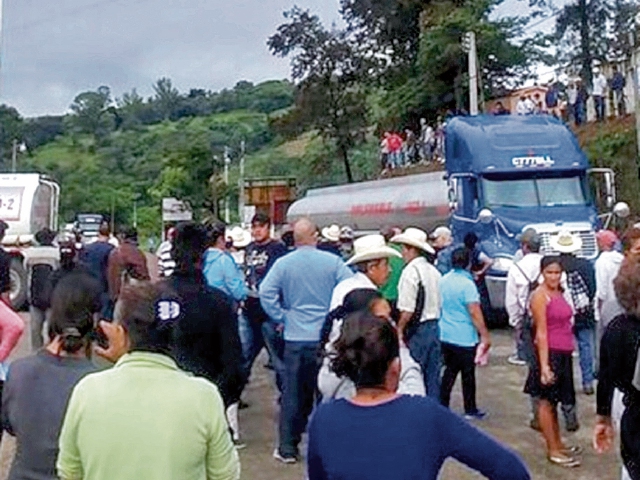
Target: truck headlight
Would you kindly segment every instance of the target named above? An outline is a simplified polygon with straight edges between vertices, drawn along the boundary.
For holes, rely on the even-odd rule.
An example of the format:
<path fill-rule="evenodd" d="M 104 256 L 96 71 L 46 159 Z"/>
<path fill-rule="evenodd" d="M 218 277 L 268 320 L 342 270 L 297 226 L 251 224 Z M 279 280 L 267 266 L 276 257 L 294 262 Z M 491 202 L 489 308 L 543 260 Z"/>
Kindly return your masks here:
<path fill-rule="evenodd" d="M 514 263 L 513 258 L 503 257 L 495 257 L 491 268 L 496 271 L 504 272 L 508 272 L 511 267 Z"/>

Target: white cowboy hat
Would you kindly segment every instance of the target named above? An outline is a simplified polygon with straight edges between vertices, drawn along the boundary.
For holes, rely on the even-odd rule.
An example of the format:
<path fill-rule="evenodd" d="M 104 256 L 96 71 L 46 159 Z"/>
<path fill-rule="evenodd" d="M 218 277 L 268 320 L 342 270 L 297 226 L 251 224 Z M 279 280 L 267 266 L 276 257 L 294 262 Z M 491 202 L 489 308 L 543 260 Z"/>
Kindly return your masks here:
<path fill-rule="evenodd" d="M 334 224 L 327 227 L 323 228 L 321 232 L 322 236 L 327 240 L 334 242 L 338 242 L 340 238 L 340 229 L 339 225 Z"/>
<path fill-rule="evenodd" d="M 356 264 L 367 261 L 393 257 L 401 258 L 401 254 L 396 250 L 387 246 L 383 236 L 378 234 L 374 234 L 372 235 L 366 235 L 355 240 L 353 245 L 354 249 L 354 254 L 346 263 L 350 265 Z"/>
<path fill-rule="evenodd" d="M 556 235 L 550 238 L 550 245 L 552 249 L 557 251 L 561 253 L 574 253 L 578 251 L 582 248 L 582 241 L 580 237 L 573 234 L 567 230 L 563 230 Z"/>
<path fill-rule="evenodd" d="M 410 227 L 400 234 L 391 238 L 390 242 L 403 244 L 415 247 L 431 254 L 435 254 L 435 250 L 427 241 L 427 233 L 417 228 Z"/>
<path fill-rule="evenodd" d="M 243 248 L 249 245 L 251 241 L 251 233 L 239 226 L 235 226 L 230 230 L 228 230 L 226 234 L 227 238 L 231 238 L 234 247 L 239 248 Z"/>

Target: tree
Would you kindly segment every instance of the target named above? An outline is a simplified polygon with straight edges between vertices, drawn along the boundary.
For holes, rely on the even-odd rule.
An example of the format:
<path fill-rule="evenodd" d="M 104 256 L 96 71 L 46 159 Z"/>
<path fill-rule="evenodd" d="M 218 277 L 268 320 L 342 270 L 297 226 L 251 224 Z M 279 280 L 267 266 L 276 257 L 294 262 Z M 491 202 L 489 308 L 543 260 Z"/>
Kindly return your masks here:
<path fill-rule="evenodd" d="M 612 22 L 610 38 L 609 53 L 612 61 L 628 59 L 631 58 L 633 44 L 630 42 L 629 33 L 635 29 L 635 18 L 640 12 L 640 5 L 637 1 L 621 0 L 614 0 L 611 6 L 612 14 Z"/>
<path fill-rule="evenodd" d="M 611 12 L 608 0 L 577 0 L 565 5 L 556 18 L 555 35 L 560 44 L 558 59 L 560 64 L 568 64 L 574 69 L 579 71 L 581 76 L 590 85 L 592 81 L 592 68 L 594 60 L 607 61 L 609 44 L 608 35 L 608 28 L 611 17 Z"/>
<path fill-rule="evenodd" d="M 156 96 L 154 100 L 164 120 L 168 120 L 171 119 L 175 109 L 178 105 L 180 100 L 180 94 L 178 90 L 174 88 L 170 79 L 165 77 L 163 77 L 156 82 L 153 87 Z"/>
<path fill-rule="evenodd" d="M 4 104 L 0 106 L 0 161 L 4 162 L 11 158 L 12 146 L 14 141 L 22 142 L 24 131 L 24 122 L 18 111 L 13 107 Z"/>
<path fill-rule="evenodd" d="M 370 63 L 366 55 L 360 48 L 360 44 L 345 31 L 325 29 L 318 17 L 296 7 L 284 14 L 288 22 L 278 27 L 277 33 L 269 38 L 268 45 L 273 54 L 283 57 L 292 56 L 291 62 L 293 79 L 299 82 L 294 115 L 309 128 L 317 130 L 325 140 L 333 142 L 343 163 L 348 182 L 353 182 L 349 153 L 354 146 L 363 141 L 367 125 L 367 114 L 366 93 L 363 80 L 370 68 Z"/>
<path fill-rule="evenodd" d="M 102 138 L 113 129 L 113 117 L 108 110 L 111 105 L 110 89 L 106 86 L 101 86 L 95 91 L 89 91 L 81 93 L 76 97 L 70 107 L 72 114 L 68 120 L 70 127 L 74 132 L 91 134 L 98 138 Z"/>

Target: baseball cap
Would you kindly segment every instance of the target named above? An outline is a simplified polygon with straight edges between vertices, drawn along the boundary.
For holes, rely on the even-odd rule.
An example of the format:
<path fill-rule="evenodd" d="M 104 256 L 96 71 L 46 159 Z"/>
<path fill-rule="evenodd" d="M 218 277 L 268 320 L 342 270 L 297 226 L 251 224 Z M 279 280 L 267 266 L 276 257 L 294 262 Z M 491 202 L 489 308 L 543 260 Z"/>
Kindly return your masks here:
<path fill-rule="evenodd" d="M 596 233 L 596 240 L 606 247 L 611 248 L 617 243 L 618 239 L 617 235 L 613 231 L 609 230 L 601 230 Z"/>

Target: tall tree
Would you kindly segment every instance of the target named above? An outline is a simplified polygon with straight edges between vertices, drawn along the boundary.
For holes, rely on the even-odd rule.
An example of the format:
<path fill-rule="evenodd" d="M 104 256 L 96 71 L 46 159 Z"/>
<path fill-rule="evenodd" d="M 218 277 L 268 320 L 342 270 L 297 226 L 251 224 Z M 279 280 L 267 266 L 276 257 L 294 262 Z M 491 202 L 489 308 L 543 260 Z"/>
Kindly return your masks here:
<path fill-rule="evenodd" d="M 155 94 L 155 102 L 164 119 L 166 120 L 171 119 L 175 109 L 178 105 L 180 100 L 180 93 L 172 84 L 171 79 L 164 77 L 158 80 L 153 86 Z"/>
<path fill-rule="evenodd" d="M 69 118 L 68 122 L 74 132 L 91 134 L 98 138 L 103 137 L 111 131 L 113 127 L 113 117 L 109 110 L 111 103 L 110 89 L 106 86 L 101 86 L 95 91 L 89 91 L 81 93 L 76 96 L 70 107 L 72 114 Z"/>
<path fill-rule="evenodd" d="M 268 45 L 273 54 L 283 57 L 291 56 L 292 76 L 294 80 L 299 82 L 294 115 L 304 125 L 319 132 L 325 140 L 334 142 L 338 153 L 343 162 L 348 182 L 353 182 L 353 174 L 350 162 L 350 151 L 354 146 L 363 141 L 367 125 L 367 115 L 366 92 L 362 81 L 370 70 L 370 60 L 361 49 L 361 45 L 345 31 L 335 29 L 329 30 L 324 27 L 318 17 L 296 7 L 284 14 L 287 22 L 278 27 L 276 34 L 269 38 Z"/>

